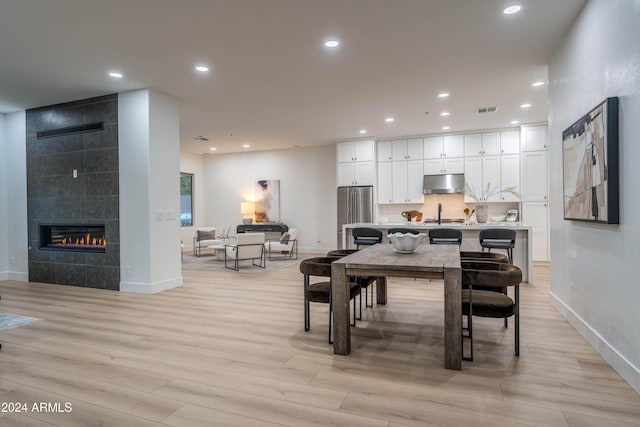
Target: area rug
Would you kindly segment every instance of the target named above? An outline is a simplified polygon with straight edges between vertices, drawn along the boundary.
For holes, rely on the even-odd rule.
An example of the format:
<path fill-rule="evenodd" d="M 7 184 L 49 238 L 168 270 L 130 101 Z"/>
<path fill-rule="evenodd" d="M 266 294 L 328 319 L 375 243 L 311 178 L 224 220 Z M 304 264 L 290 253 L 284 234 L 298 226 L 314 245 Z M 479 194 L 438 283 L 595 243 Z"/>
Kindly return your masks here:
<path fill-rule="evenodd" d="M 190 270 L 201 270 L 235 272 L 231 270 L 224 267 L 224 261 L 218 261 L 215 255 L 211 254 L 203 254 L 199 257 L 192 255 L 185 255 L 182 262 L 182 268 Z M 239 273 L 253 273 L 260 274 L 271 273 L 297 264 L 304 258 L 301 257 L 297 260 L 292 260 L 284 259 L 271 261 L 267 259 L 265 269 L 253 265 L 251 260 L 240 261 Z M 233 262 L 229 262 L 228 265 L 231 266 Z"/>
<path fill-rule="evenodd" d="M 31 317 L 16 315 L 8 313 L 0 313 L 0 330 L 10 329 L 25 325 L 29 323 L 41 320 L 41 319 Z"/>

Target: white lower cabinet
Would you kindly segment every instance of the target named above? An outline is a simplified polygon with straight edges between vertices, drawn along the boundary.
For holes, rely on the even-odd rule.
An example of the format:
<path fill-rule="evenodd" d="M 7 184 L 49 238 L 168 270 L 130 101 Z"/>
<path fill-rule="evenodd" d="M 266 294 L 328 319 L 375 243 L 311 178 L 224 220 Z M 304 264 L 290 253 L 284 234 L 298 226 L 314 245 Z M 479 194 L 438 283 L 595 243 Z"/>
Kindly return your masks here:
<path fill-rule="evenodd" d="M 522 223 L 532 227 L 532 257 L 534 261 L 549 261 L 549 209 L 548 202 L 522 202 L 522 208 L 521 219 Z"/>

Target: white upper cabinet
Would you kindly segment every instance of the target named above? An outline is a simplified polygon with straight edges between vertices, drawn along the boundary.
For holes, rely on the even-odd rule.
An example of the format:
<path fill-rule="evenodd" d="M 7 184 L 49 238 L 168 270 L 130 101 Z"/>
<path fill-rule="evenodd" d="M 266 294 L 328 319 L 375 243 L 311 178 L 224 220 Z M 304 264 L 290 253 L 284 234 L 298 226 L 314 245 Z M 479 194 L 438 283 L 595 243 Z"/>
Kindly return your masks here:
<path fill-rule="evenodd" d="M 543 125 L 541 126 L 523 126 L 521 130 L 521 151 L 538 151 L 547 149 L 547 127 Z"/>
<path fill-rule="evenodd" d="M 520 156 L 516 154 L 501 155 L 501 190 L 508 188 L 512 188 L 516 193 L 520 194 Z M 516 202 L 520 201 L 520 197 L 508 192 L 504 192 L 499 195 L 501 200 L 505 202 Z"/>
<path fill-rule="evenodd" d="M 465 178 L 465 194 L 464 199 L 465 203 L 471 203 L 482 202 L 484 201 L 482 196 L 483 186 L 482 163 L 482 157 L 465 157 L 465 166 L 464 170 Z M 477 198 L 474 198 L 467 190 L 467 188 L 471 189 L 475 194 Z"/>
<path fill-rule="evenodd" d="M 460 174 L 464 173 L 464 158 L 461 157 L 457 158 L 428 159 L 423 162 L 424 175 L 456 174 Z"/>
<path fill-rule="evenodd" d="M 378 204 L 384 204 L 393 203 L 393 195 L 392 162 L 378 162 L 378 177 L 377 184 Z"/>
<path fill-rule="evenodd" d="M 478 156 L 482 156 L 482 134 L 468 134 L 464 136 L 464 148 L 466 157 Z"/>
<path fill-rule="evenodd" d="M 423 153 L 424 159 L 431 159 L 438 158 L 438 159 L 442 157 L 443 141 L 443 137 L 441 136 L 434 137 L 424 138 L 424 146 Z"/>
<path fill-rule="evenodd" d="M 423 160 L 423 138 L 413 138 L 407 140 L 407 160 Z"/>
<path fill-rule="evenodd" d="M 488 194 L 484 201 L 491 202 L 497 202 L 501 201 L 501 194 L 497 193 L 502 189 L 501 179 L 500 156 L 483 156 L 482 160 L 483 189 L 489 188 L 489 192 L 495 194 Z"/>
<path fill-rule="evenodd" d="M 521 153 L 521 169 L 522 173 L 521 196 L 522 201 L 548 201 L 548 182 L 547 151 L 532 151 Z"/>
<path fill-rule="evenodd" d="M 482 155 L 497 155 L 501 154 L 500 143 L 500 132 L 492 132 L 488 133 L 482 133 Z"/>
<path fill-rule="evenodd" d="M 351 141 L 341 142 L 337 144 L 337 158 L 339 163 L 358 162 L 371 162 L 374 158 L 374 140 L 359 140 L 357 141 Z"/>
<path fill-rule="evenodd" d="M 449 157 L 464 157 L 464 135 L 446 135 L 448 136 L 443 136 L 424 138 L 424 159 L 431 159 Z"/>
<path fill-rule="evenodd" d="M 379 141 L 377 147 L 377 162 L 389 161 L 393 161 L 392 154 L 392 141 Z"/>
<path fill-rule="evenodd" d="M 337 185 L 340 186 L 369 185 L 374 185 L 375 181 L 375 170 L 373 162 L 354 162 L 350 163 L 339 163 L 337 167 Z"/>
<path fill-rule="evenodd" d="M 513 130 L 511 131 L 502 131 L 500 134 L 500 140 L 501 154 L 518 154 L 520 151 L 520 130 Z"/>
<path fill-rule="evenodd" d="M 443 141 L 443 148 L 442 152 L 444 157 L 451 158 L 460 157 L 464 157 L 464 135 L 451 135 L 449 136 L 444 136 Z"/>
<path fill-rule="evenodd" d="M 392 161 L 413 160 L 422 160 L 423 142 L 422 138 L 412 138 L 414 139 L 402 140 L 396 140 L 392 141 Z"/>
<path fill-rule="evenodd" d="M 407 161 L 392 162 L 392 203 L 423 203 L 424 199 L 422 190 L 423 184 L 423 169 L 422 160 L 413 160 Z"/>

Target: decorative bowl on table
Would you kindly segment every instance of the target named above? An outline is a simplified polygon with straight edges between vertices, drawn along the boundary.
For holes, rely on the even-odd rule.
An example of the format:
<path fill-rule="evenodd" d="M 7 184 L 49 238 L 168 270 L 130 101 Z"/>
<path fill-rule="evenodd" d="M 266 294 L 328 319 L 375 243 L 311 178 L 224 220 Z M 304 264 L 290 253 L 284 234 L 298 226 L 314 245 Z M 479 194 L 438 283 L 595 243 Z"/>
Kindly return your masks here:
<path fill-rule="evenodd" d="M 401 253 L 414 253 L 417 247 L 427 235 L 423 233 L 416 234 L 410 233 L 398 233 L 392 233 L 387 236 L 396 252 Z"/>

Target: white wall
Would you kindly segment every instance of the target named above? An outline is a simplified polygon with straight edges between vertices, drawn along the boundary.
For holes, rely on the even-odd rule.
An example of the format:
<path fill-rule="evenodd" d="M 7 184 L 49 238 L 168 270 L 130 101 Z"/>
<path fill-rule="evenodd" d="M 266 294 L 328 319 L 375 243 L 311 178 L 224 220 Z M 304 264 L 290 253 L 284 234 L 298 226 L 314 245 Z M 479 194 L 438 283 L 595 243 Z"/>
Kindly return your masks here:
<path fill-rule="evenodd" d="M 8 217 L 7 170 L 7 145 L 5 133 L 5 115 L 0 113 L 0 280 L 8 280 Z"/>
<path fill-rule="evenodd" d="M 230 226 L 234 235 L 237 224 L 241 223 L 240 205 L 242 201 L 249 200 L 255 195 L 254 189 L 256 181 L 260 179 L 280 179 L 280 204 L 281 222 L 299 230 L 298 238 L 300 251 L 321 253 L 337 248 L 336 156 L 336 148 L 334 144 L 324 146 L 273 151 L 253 152 L 223 155 L 207 155 L 204 160 L 204 197 L 205 225 L 215 227 L 219 230 Z"/>
<path fill-rule="evenodd" d="M 26 168 L 26 124 L 24 111 L 0 116 L 0 242 L 0 280 L 7 279 L 23 281 L 28 281 L 27 230 Z"/>
<path fill-rule="evenodd" d="M 195 234 L 195 228 L 200 227 L 206 227 L 204 209 L 204 192 L 203 156 L 189 153 L 180 153 L 180 172 L 185 173 L 193 174 L 193 227 L 181 227 L 180 234 L 180 238 L 184 243 L 186 252 L 193 249 L 193 238 Z"/>
<path fill-rule="evenodd" d="M 174 100 L 164 95 L 146 89 L 119 94 L 118 102 L 119 126 L 121 274 L 120 290 L 127 292 L 153 293 L 181 285 L 179 213 L 179 119 L 177 105 Z"/>
<path fill-rule="evenodd" d="M 640 311 L 637 307 L 640 300 L 640 288 L 637 267 L 640 250 L 640 198 L 637 188 L 640 177 L 640 145 L 638 141 L 640 133 L 640 57 L 640 1 L 591 0 L 586 6 L 561 44 L 555 49 L 549 68 L 550 94 L 549 138 L 550 148 L 552 303 L 590 343 L 636 390 L 640 392 Z M 563 220 L 561 131 L 609 96 L 620 96 L 620 225 L 597 225 Z"/>

